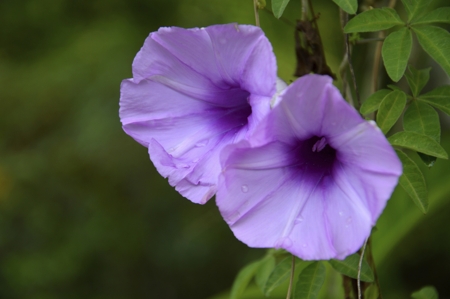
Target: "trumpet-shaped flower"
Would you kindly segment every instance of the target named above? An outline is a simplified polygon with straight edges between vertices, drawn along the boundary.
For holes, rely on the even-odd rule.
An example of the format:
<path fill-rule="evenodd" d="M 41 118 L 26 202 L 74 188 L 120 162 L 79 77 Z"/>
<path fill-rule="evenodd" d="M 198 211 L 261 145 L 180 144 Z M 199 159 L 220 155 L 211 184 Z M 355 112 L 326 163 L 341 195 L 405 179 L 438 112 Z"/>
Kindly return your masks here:
<path fill-rule="evenodd" d="M 184 196 L 196 203 L 204 203 L 215 194 L 220 170 L 219 153 L 224 146 L 240 141 L 253 131 L 255 125 L 270 111 L 270 101 L 276 90 L 276 61 L 270 44 L 259 27 L 245 25 L 230 24 L 213 26 L 205 28 L 185 29 L 173 27 L 160 29 L 150 34 L 135 58 L 132 66 L 133 78 L 125 80 L 121 84 L 120 115 L 124 131 L 137 141 L 148 148 L 150 158 L 161 175 L 168 178 L 170 184 Z"/>
<path fill-rule="evenodd" d="M 366 121 L 350 106 L 345 102 L 337 89 L 333 85 L 329 76 L 306 75 L 293 83 L 284 91 L 278 104 L 260 123 L 254 134 L 247 140 L 225 148 L 221 156 L 223 170 L 216 198 L 222 215 L 238 239 L 252 247 L 269 247 L 282 248 L 305 260 L 315 260 L 335 258 L 342 259 L 358 250 L 369 235 L 397 183 L 403 168 L 394 151 L 382 133 L 377 127 Z"/>

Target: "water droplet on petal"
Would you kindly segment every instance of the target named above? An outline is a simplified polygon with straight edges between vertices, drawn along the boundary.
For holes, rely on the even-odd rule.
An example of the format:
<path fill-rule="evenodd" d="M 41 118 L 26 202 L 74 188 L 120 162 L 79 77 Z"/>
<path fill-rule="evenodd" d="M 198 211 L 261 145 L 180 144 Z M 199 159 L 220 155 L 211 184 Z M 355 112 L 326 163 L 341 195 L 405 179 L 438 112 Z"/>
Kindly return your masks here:
<path fill-rule="evenodd" d="M 195 159 L 191 162 L 195 163 L 199 162 L 200 159 L 198 158 Z"/>
<path fill-rule="evenodd" d="M 242 185 L 241 188 L 242 192 L 247 193 L 248 191 L 248 186 L 246 185 Z"/>
<path fill-rule="evenodd" d="M 341 210 L 339 213 L 340 216 L 343 216 L 343 212 Z"/>
<path fill-rule="evenodd" d="M 302 222 L 303 222 L 304 218 L 301 216 L 299 216 L 295 219 L 294 224 L 298 224 Z"/>
<path fill-rule="evenodd" d="M 236 211 L 230 215 L 226 217 L 225 218 L 226 221 L 230 222 L 234 222 L 239 219 L 241 215 L 239 211 Z"/>
<path fill-rule="evenodd" d="M 187 169 L 190 168 L 190 165 L 184 163 L 180 163 L 175 165 L 177 166 L 175 167 L 179 168 L 183 168 Z"/>
<path fill-rule="evenodd" d="M 275 248 L 284 248 L 286 249 L 292 247 L 293 243 L 291 239 L 288 237 L 282 237 L 284 238 L 280 238 L 276 243 Z"/>
<path fill-rule="evenodd" d="M 207 145 L 209 141 L 208 139 L 203 139 L 205 140 L 202 140 L 195 144 L 196 147 L 203 147 Z"/>
<path fill-rule="evenodd" d="M 303 245 L 302 243 L 302 247 L 305 248 L 307 247 L 307 244 L 304 243 Z"/>

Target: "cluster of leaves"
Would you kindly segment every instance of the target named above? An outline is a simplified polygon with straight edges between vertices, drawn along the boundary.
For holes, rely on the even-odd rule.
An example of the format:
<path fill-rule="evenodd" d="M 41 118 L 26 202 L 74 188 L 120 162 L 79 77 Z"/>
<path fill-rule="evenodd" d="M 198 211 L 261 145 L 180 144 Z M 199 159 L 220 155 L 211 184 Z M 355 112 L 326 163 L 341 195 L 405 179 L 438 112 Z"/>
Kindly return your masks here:
<path fill-rule="evenodd" d="M 247 287 L 253 279 L 260 290 L 265 296 L 269 296 L 273 290 L 286 281 L 290 277 L 292 269 L 292 263 L 295 262 L 295 268 L 301 271 L 295 278 L 293 286 L 293 299 L 311 299 L 318 298 L 319 293 L 325 280 L 327 269 L 323 261 L 312 261 L 314 262 L 303 261 L 297 258 L 294 261 L 292 256 L 283 250 L 269 250 L 265 257 L 246 266 L 239 272 L 234 282 L 231 293 L 230 299 L 239 299 L 244 293 Z M 360 257 L 359 253 L 348 256 L 345 260 L 332 260 L 326 261 L 333 269 L 344 275 L 357 280 Z M 374 275 L 368 263 L 363 259 L 360 274 L 360 280 L 369 283 L 374 281 Z"/>
<path fill-rule="evenodd" d="M 381 89 L 370 96 L 361 106 L 360 111 L 364 116 L 377 111 L 376 120 L 378 126 L 386 135 L 403 113 L 403 125 L 404 131 L 398 132 L 387 138 L 393 146 L 407 149 L 417 152 L 424 163 L 429 167 L 433 166 L 437 158 L 447 159 L 448 155 L 440 144 L 441 129 L 438 114 L 433 107 L 438 109 L 450 115 L 450 86 L 442 86 L 424 94 L 419 94 L 428 81 L 430 68 L 418 70 L 410 65 L 406 77 L 412 94 L 408 95 L 396 86 L 389 85 L 390 89 Z M 403 174 L 400 179 L 400 184 L 410 196 L 418 207 L 426 214 L 428 206 L 427 188 L 423 174 L 417 164 L 402 151 L 396 150 L 403 164 Z"/>
<path fill-rule="evenodd" d="M 408 14 L 408 20 L 405 24 L 393 9 L 388 8 L 374 9 L 362 13 L 350 20 L 344 29 L 346 33 L 376 31 L 390 28 L 397 25 L 404 25 L 402 28 L 389 34 L 383 43 L 382 54 L 387 73 L 393 81 L 398 81 L 405 75 L 411 92 L 410 96 L 394 85 L 388 89 L 382 89 L 371 95 L 361 106 L 360 112 L 365 115 L 377 111 L 376 120 L 379 127 L 386 135 L 403 113 L 403 131 L 390 136 L 389 140 L 393 146 L 409 149 L 418 152 L 421 159 L 428 167 L 432 167 L 437 158 L 447 159 L 448 155 L 440 145 L 440 138 L 441 132 L 438 114 L 431 106 L 441 110 L 446 114 L 450 114 L 450 86 L 439 87 L 425 94 L 420 94 L 429 79 L 430 68 L 418 70 L 409 65 L 409 72 L 405 72 L 412 46 L 412 31 L 415 33 L 422 48 L 450 75 L 450 33 L 442 28 L 428 25 L 431 23 L 442 22 L 450 23 L 450 7 L 442 7 L 424 15 L 425 8 L 429 5 L 429 1 L 419 0 L 402 0 Z M 396 150 L 403 164 L 404 172 L 400 180 L 400 184 L 410 196 L 422 212 L 426 213 L 428 209 L 428 198 L 427 189 L 424 177 L 420 169 L 415 162 L 402 151 Z"/>
<path fill-rule="evenodd" d="M 359 271 L 360 255 L 357 253 L 349 256 L 344 260 L 314 261 L 304 261 L 294 257 L 284 250 L 278 250 L 270 249 L 264 257 L 257 261 L 253 262 L 242 268 L 236 277 L 231 290 L 230 299 L 238 299 L 243 297 L 246 289 L 253 281 L 265 297 L 270 296 L 273 291 L 289 279 L 293 270 L 292 266 L 294 262 L 296 271 L 300 270 L 298 275 L 294 276 L 292 298 L 295 299 L 317 299 L 324 283 L 327 272 L 326 262 L 333 269 L 342 275 L 352 279 L 358 279 L 358 271 L 360 281 L 367 283 L 364 292 L 364 298 L 369 299 L 374 299 L 379 298 L 379 292 L 375 280 L 373 271 L 365 259 L 362 259 L 361 268 Z M 435 288 L 431 286 L 426 286 L 412 294 L 410 298 L 417 299 L 438 299 L 438 294 Z"/>
<path fill-rule="evenodd" d="M 346 12 L 350 14 L 354 14 L 357 12 L 358 4 L 357 0 L 333 0 L 336 4 Z M 272 9 L 273 13 L 276 18 L 280 18 L 282 15 L 286 7 L 290 1 L 291 0 L 272 0 Z M 263 2 L 265 7 L 265 0 L 256 0 L 258 1 L 258 5 L 261 9 L 261 7 L 260 3 Z"/>
<path fill-rule="evenodd" d="M 422 48 L 450 75 L 450 33 L 444 29 L 430 24 L 437 23 L 450 23 L 450 7 L 440 7 L 426 14 L 426 9 L 431 1 L 427 0 L 402 0 L 408 15 L 407 22 L 403 21 L 394 9 L 385 7 L 381 8 L 372 9 L 359 14 L 350 20 L 344 28 L 344 33 L 373 32 L 388 29 L 398 25 L 398 29 L 390 33 L 384 41 L 382 49 L 382 55 L 385 67 L 388 74 L 391 79 L 396 82 L 402 78 L 405 72 L 411 52 L 413 41 L 412 33 L 414 32 Z"/>

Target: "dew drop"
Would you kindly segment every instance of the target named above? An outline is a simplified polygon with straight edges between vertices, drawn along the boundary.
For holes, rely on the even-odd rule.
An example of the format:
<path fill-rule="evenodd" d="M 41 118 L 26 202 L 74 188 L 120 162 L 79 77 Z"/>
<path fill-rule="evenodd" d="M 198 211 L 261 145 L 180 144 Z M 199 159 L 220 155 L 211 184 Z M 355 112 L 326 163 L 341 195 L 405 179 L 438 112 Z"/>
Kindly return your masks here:
<path fill-rule="evenodd" d="M 343 216 L 343 212 L 341 210 L 339 213 L 340 216 Z"/>
<path fill-rule="evenodd" d="M 248 186 L 246 185 L 242 185 L 241 188 L 242 192 L 247 193 L 248 191 Z"/>
<path fill-rule="evenodd" d="M 203 139 L 205 140 L 202 140 L 195 144 L 196 147 L 203 147 L 207 145 L 209 141 L 208 139 Z"/>
<path fill-rule="evenodd" d="M 304 243 L 303 245 L 302 243 L 302 247 L 305 248 L 307 247 L 307 244 Z"/>
<path fill-rule="evenodd" d="M 303 222 L 304 218 L 301 216 L 299 216 L 295 219 L 294 224 L 298 224 L 302 222 Z"/>
<path fill-rule="evenodd" d="M 287 249 L 291 247 L 292 247 L 293 243 L 291 239 L 288 237 L 283 237 L 279 239 L 278 240 L 276 243 L 275 248 L 283 248 Z"/>
<path fill-rule="evenodd" d="M 199 162 L 200 159 L 198 158 L 195 159 L 191 162 L 195 163 Z"/>
<path fill-rule="evenodd" d="M 182 168 L 186 169 L 190 168 L 190 165 L 183 163 L 178 163 L 180 164 L 176 164 L 177 169 L 178 168 Z"/>

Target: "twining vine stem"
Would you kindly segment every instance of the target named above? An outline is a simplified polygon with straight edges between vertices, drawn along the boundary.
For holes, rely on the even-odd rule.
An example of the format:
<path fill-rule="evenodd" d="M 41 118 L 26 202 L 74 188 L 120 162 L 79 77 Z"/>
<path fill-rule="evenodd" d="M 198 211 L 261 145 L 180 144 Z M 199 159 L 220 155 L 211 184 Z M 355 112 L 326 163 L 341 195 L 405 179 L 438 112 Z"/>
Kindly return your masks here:
<path fill-rule="evenodd" d="M 253 0 L 254 11 L 255 17 L 255 25 L 258 27 L 260 27 L 259 15 L 258 0 Z"/>
<path fill-rule="evenodd" d="M 361 293 L 360 279 L 361 273 L 362 263 L 364 256 L 364 254 L 369 237 L 368 239 L 367 237 L 362 248 L 362 250 L 358 266 L 357 280 L 358 298 L 359 299 L 361 299 L 362 294 Z"/>
<path fill-rule="evenodd" d="M 372 93 L 376 92 L 378 87 L 378 79 L 380 66 L 381 56 L 382 47 L 382 43 L 378 42 L 377 45 L 374 56 L 374 59 L 372 75 Z M 385 31 L 380 31 L 378 35 L 378 39 L 384 40 L 384 39 L 386 35 Z M 396 4 L 396 0 L 389 0 L 388 8 L 394 8 Z"/>
<path fill-rule="evenodd" d="M 289 284 L 287 295 L 286 299 L 290 299 L 290 298 L 292 291 L 294 278 L 295 266 L 295 257 L 296 256 L 292 255 L 292 259 L 291 272 Z"/>

